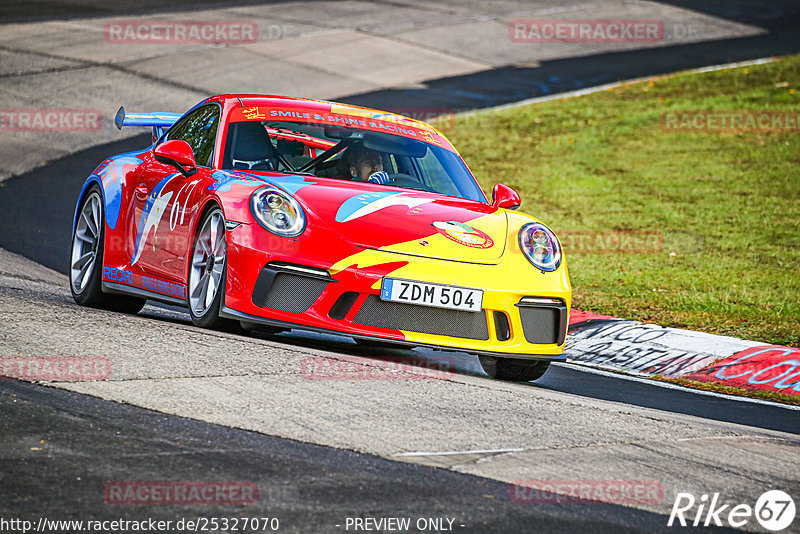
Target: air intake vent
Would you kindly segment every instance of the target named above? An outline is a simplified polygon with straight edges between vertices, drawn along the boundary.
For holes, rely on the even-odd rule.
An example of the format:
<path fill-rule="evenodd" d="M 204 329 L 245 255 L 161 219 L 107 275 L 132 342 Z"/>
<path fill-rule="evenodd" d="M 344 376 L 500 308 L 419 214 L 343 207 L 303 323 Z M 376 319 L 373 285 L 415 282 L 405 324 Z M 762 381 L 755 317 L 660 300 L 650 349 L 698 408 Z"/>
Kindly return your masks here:
<path fill-rule="evenodd" d="M 469 312 L 437 308 L 393 302 L 383 301 L 376 295 L 370 295 L 359 311 L 354 321 L 358 324 L 445 336 L 479 340 L 489 340 L 488 329 L 485 312 Z"/>
<path fill-rule="evenodd" d="M 358 298 L 359 293 L 355 292 L 344 292 L 330 309 L 329 316 L 334 319 L 339 320 L 343 320 Z"/>
<path fill-rule="evenodd" d="M 494 311 L 493 316 L 495 324 L 496 336 L 498 341 L 504 341 L 509 340 L 511 336 L 510 327 L 507 315 L 500 311 Z"/>
<path fill-rule="evenodd" d="M 263 307 L 289 312 L 299 313 L 307 311 L 320 295 L 326 286 L 328 281 L 322 279 L 282 272 L 277 272 L 265 299 Z"/>
<path fill-rule="evenodd" d="M 524 337 L 529 343 L 536 344 L 552 344 L 557 343 L 559 335 L 559 327 L 560 309 L 553 307 L 535 307 L 519 306 L 520 316 L 523 328 Z"/>

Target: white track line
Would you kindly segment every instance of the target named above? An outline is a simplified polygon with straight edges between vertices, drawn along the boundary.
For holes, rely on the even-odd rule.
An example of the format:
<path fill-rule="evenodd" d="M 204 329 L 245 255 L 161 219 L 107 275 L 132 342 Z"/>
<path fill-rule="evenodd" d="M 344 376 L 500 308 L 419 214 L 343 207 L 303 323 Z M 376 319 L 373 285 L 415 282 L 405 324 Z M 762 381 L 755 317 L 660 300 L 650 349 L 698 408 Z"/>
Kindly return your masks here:
<path fill-rule="evenodd" d="M 569 363 L 554 362 L 553 365 L 558 365 L 586 372 L 614 378 L 643 383 L 669 389 L 678 390 L 690 393 L 715 397 L 730 400 L 742 402 L 746 402 L 797 411 L 800 411 L 800 406 L 785 404 L 777 402 L 742 396 L 730 394 L 726 394 L 678 385 L 650 378 L 640 377 L 630 375 L 623 372 L 615 372 L 607 371 L 588 366 L 577 362 Z"/>
<path fill-rule="evenodd" d="M 715 65 L 711 66 L 659 75 L 654 75 L 626 80 L 586 88 L 572 91 L 556 93 L 532 98 L 488 108 L 486 108 L 454 114 L 458 117 L 463 117 L 509 109 L 532 104 L 565 98 L 578 97 L 622 86 L 651 80 L 655 77 L 669 77 L 677 74 L 692 73 L 702 73 L 763 64 L 775 61 L 777 57 L 767 57 L 747 61 Z"/>
<path fill-rule="evenodd" d="M 520 448 L 512 448 L 508 449 L 496 449 L 478 450 L 456 451 L 434 452 L 410 452 L 393 454 L 392 457 L 407 457 L 430 456 L 445 456 L 452 455 L 475 454 L 489 454 L 496 453 L 496 454 L 512 452 L 520 452 L 525 449 Z"/>

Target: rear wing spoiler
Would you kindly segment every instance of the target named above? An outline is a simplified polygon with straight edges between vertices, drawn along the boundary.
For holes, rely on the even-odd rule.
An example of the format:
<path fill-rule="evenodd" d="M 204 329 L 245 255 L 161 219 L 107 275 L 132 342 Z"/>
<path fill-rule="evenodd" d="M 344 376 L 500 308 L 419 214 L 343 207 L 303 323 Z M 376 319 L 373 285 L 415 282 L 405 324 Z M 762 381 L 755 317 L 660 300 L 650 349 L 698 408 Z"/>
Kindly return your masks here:
<path fill-rule="evenodd" d="M 120 107 L 115 117 L 115 124 L 117 129 L 121 130 L 123 126 L 151 126 L 153 129 L 153 140 L 155 141 L 160 138 L 164 131 L 177 121 L 182 115 L 181 113 L 165 112 L 135 113 L 126 113 L 124 107 Z"/>

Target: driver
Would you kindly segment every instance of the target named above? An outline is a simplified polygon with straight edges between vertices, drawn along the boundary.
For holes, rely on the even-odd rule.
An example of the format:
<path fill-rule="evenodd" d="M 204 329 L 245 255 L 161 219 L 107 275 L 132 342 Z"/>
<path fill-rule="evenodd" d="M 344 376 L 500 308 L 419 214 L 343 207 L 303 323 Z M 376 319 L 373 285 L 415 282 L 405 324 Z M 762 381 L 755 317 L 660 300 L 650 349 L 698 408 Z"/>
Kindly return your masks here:
<path fill-rule="evenodd" d="M 391 180 L 388 173 L 383 170 L 383 164 L 381 155 L 379 152 L 366 148 L 361 141 L 346 148 L 339 162 L 338 169 L 340 176 L 345 179 L 375 183 L 380 184 L 386 184 Z"/>

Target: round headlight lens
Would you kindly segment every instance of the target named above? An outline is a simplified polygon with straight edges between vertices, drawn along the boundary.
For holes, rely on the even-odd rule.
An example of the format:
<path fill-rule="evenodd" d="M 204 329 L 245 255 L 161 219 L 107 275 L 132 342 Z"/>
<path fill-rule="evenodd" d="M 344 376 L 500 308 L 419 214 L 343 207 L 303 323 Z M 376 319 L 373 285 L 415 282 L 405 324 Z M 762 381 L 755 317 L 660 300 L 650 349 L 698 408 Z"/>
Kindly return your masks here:
<path fill-rule="evenodd" d="M 535 222 L 527 224 L 520 229 L 519 236 L 519 244 L 523 253 L 530 262 L 538 269 L 545 272 L 551 272 L 556 270 L 560 266 L 561 260 L 561 250 L 560 245 L 554 233 L 542 223 Z"/>
<path fill-rule="evenodd" d="M 306 219 L 303 209 L 295 199 L 286 193 L 274 187 L 268 186 L 256 190 L 252 195 L 250 201 L 251 212 L 260 225 L 274 234 L 284 237 L 293 237 L 302 233 L 306 225 Z"/>

